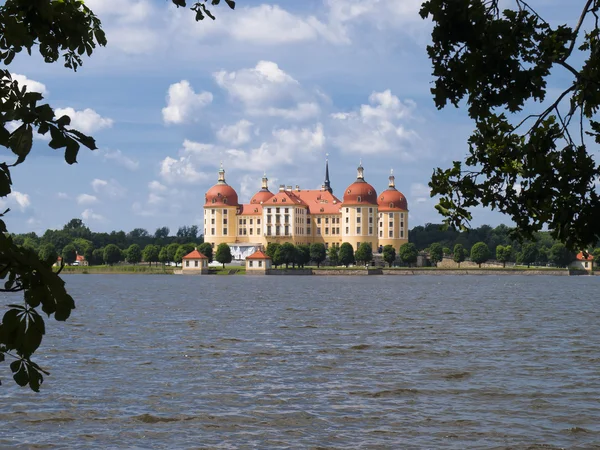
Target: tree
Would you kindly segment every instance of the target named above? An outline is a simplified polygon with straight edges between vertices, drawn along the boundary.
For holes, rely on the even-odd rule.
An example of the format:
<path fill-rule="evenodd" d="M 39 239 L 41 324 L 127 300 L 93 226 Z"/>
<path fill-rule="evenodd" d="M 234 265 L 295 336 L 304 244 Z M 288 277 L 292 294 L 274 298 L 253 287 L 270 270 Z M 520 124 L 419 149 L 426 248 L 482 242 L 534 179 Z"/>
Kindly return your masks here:
<path fill-rule="evenodd" d="M 414 244 L 409 242 L 402 245 L 399 250 L 399 257 L 402 262 L 406 264 L 410 267 L 417 262 L 418 252 L 417 248 Z"/>
<path fill-rule="evenodd" d="M 178 260 L 176 257 L 177 252 L 180 247 L 180 245 L 176 243 L 172 243 L 167 246 L 167 251 L 168 261 L 177 263 L 177 261 L 181 262 L 181 259 Z"/>
<path fill-rule="evenodd" d="M 460 263 L 464 261 L 466 259 L 466 255 L 467 253 L 462 244 L 456 244 L 453 251 L 453 261 L 457 263 L 459 268 L 460 268 Z"/>
<path fill-rule="evenodd" d="M 593 252 L 592 252 L 595 262 L 595 264 L 600 264 L 600 248 L 595 248 Z"/>
<path fill-rule="evenodd" d="M 581 14 L 575 28 L 546 21 L 523 0 L 516 0 L 514 9 L 501 8 L 499 0 L 429 0 L 422 4 L 421 16 L 433 19 L 432 43 L 427 50 L 433 65 L 435 85 L 432 90 L 437 108 L 467 103 L 469 116 L 475 121 L 475 130 L 468 141 L 469 153 L 465 168 L 458 160 L 448 170 L 436 169 L 430 183 L 431 195 L 441 195 L 437 208 L 450 224 L 462 227 L 471 219 L 470 208 L 481 205 L 504 212 L 517 224 L 515 235 L 521 239 L 533 239 L 535 233 L 547 225 L 552 236 L 573 250 L 595 244 L 600 237 L 600 226 L 589 226 L 600 221 L 600 196 L 593 186 L 600 175 L 600 167 L 588 145 L 589 138 L 600 144 L 600 122 L 596 120 L 600 99 L 596 91 L 600 80 L 598 42 L 599 27 L 597 19 L 600 3 L 593 0 L 580 0 Z M 541 103 L 552 90 L 546 85 L 556 70 L 571 76 L 563 90 L 545 102 L 542 111 L 528 110 L 533 102 Z"/>
<path fill-rule="evenodd" d="M 384 261 L 388 263 L 390 268 L 392 265 L 396 259 L 396 251 L 393 245 L 385 245 L 383 248 L 383 257 Z"/>
<path fill-rule="evenodd" d="M 169 260 L 167 248 L 165 245 L 164 247 L 162 247 L 159 253 L 159 262 L 161 262 L 164 266 L 167 262 L 171 262 Z"/>
<path fill-rule="evenodd" d="M 481 264 L 489 260 L 490 256 L 491 256 L 490 251 L 487 245 L 483 242 L 477 242 L 471 249 L 470 255 L 471 261 L 478 264 L 479 268 L 481 268 Z"/>
<path fill-rule="evenodd" d="M 316 263 L 319 269 L 321 263 L 325 260 L 327 256 L 327 252 L 324 244 L 320 243 L 314 243 L 310 245 L 310 260 Z M 334 248 L 335 246 L 330 247 Z"/>
<path fill-rule="evenodd" d="M 232 256 L 230 247 L 226 243 L 222 243 L 218 245 L 215 256 L 215 260 L 222 264 L 224 269 L 226 264 L 230 263 L 232 260 Z"/>
<path fill-rule="evenodd" d="M 564 267 L 569 265 L 574 259 L 573 253 L 569 251 L 565 245 L 561 243 L 556 243 L 550 248 L 549 253 L 549 261 L 559 267 Z"/>
<path fill-rule="evenodd" d="M 151 267 L 153 261 L 157 263 L 159 260 L 160 247 L 156 245 L 151 244 L 147 244 L 144 248 L 142 252 L 142 256 L 144 261 L 148 263 Z"/>
<path fill-rule="evenodd" d="M 182 262 L 183 257 L 187 255 L 189 253 L 186 248 L 182 245 L 178 245 L 177 249 L 174 256 L 173 257 L 173 261 L 175 262 L 176 266 Z"/>
<path fill-rule="evenodd" d="M 532 263 L 536 261 L 538 254 L 538 250 L 535 243 L 528 243 L 522 247 L 521 256 L 521 264 L 526 264 L 529 268 Z"/>
<path fill-rule="evenodd" d="M 169 227 L 164 226 L 166 227 L 157 228 L 154 234 L 154 238 L 157 240 L 163 240 L 167 238 L 168 238 L 170 231 Z"/>
<path fill-rule="evenodd" d="M 213 249 L 211 244 L 209 243 L 203 243 L 198 246 L 198 251 L 204 255 L 208 258 L 209 262 L 213 262 Z"/>
<path fill-rule="evenodd" d="M 24 292 L 24 305 L 14 305 L 14 300 L 2 318 L 0 338 L 0 363 L 7 353 L 15 357 L 10 366 L 15 382 L 21 386 L 28 386 L 38 392 L 46 371 L 30 359 L 41 343 L 45 329 L 44 321 L 37 308 L 58 321 L 66 321 L 75 305 L 73 298 L 68 294 L 60 277 L 33 252 L 18 246 L 13 242 L 4 222 L 0 218 L 0 266 L 6 269 L 1 273 L 7 281 L 2 289 L 8 292 Z M 83 1 L 68 0 L 33 2 L 26 0 L 5 0 L 0 6 L 0 61 L 9 66 L 17 54 L 25 50 L 30 54 L 35 46 L 46 63 L 55 63 L 60 57 L 66 67 L 75 70 L 83 64 L 83 54 L 90 56 L 96 47 L 106 45 L 106 39 L 99 20 Z M 10 168 L 23 163 L 32 149 L 34 130 L 41 135 L 50 135 L 49 146 L 55 150 L 64 150 L 65 162 L 75 164 L 81 145 L 92 150 L 97 148 L 94 139 L 70 127 L 71 119 L 68 115 L 57 117 L 50 105 L 39 103 L 44 99 L 40 93 L 28 91 L 13 79 L 9 70 L 0 70 L 0 145 L 10 150 L 16 157 L 12 164 L 0 163 L 0 197 L 5 197 L 11 193 L 12 178 Z M 203 2 L 196 2 L 191 6 L 197 21 L 208 17 L 215 18 Z M 74 227 L 81 237 L 86 238 L 85 227 Z M 186 0 L 172 0 L 173 5 L 186 7 Z M 224 1 L 232 10 L 236 4 L 231 0 Z M 9 132 L 13 123 L 17 127 Z M 68 243 L 64 243 L 57 248 L 63 248 Z"/>
<path fill-rule="evenodd" d="M 132 264 L 138 264 L 142 259 L 142 253 L 139 245 L 137 244 L 132 244 L 126 251 L 126 261 Z"/>
<path fill-rule="evenodd" d="M 446 256 L 450 256 L 452 252 L 450 248 L 448 247 L 444 247 L 443 250 L 443 255 Z"/>
<path fill-rule="evenodd" d="M 429 253 L 429 258 L 432 263 L 437 267 L 437 264 L 441 261 L 442 261 L 444 253 L 443 247 L 438 243 L 434 243 L 430 246 Z"/>
<path fill-rule="evenodd" d="M 64 263 L 64 264 L 71 265 L 76 261 L 76 258 L 77 254 L 75 246 L 73 244 L 69 244 L 63 248 L 62 253 L 62 259 Z"/>
<path fill-rule="evenodd" d="M 50 266 L 57 262 L 58 257 L 58 253 L 54 245 L 50 243 L 45 243 L 47 244 L 42 245 L 39 251 L 38 258 L 43 262 Z"/>
<path fill-rule="evenodd" d="M 281 260 L 279 258 L 280 255 L 276 255 L 278 248 L 279 250 L 280 245 L 279 243 L 271 242 L 267 244 L 266 253 L 272 260 L 272 264 L 276 267 L 282 264 Z"/>
<path fill-rule="evenodd" d="M 359 247 L 355 253 L 355 258 L 357 262 L 360 262 L 366 265 L 371 261 L 372 261 L 373 257 L 372 247 L 370 243 L 362 242 Z"/>
<path fill-rule="evenodd" d="M 354 251 L 353 246 L 349 243 L 345 242 L 341 244 L 339 249 L 338 254 L 339 263 L 347 267 L 355 262 Z"/>
<path fill-rule="evenodd" d="M 92 255 L 92 259 L 88 261 L 89 264 L 94 265 L 99 265 L 103 264 L 104 260 L 104 252 L 105 248 L 101 248 L 93 250 Z"/>
<path fill-rule="evenodd" d="M 335 245 L 333 245 L 329 248 L 328 253 L 328 257 L 330 266 L 337 266 L 339 263 L 339 254 L 338 256 L 339 251 L 339 247 Z"/>
<path fill-rule="evenodd" d="M 298 244 L 295 249 L 296 259 L 296 263 L 302 268 L 311 261 L 310 246 L 305 244 Z"/>
<path fill-rule="evenodd" d="M 511 260 L 512 254 L 512 246 L 508 245 L 507 246 L 499 245 L 496 248 L 496 260 L 503 263 L 503 268 L 507 267 L 506 266 L 506 262 Z"/>
<path fill-rule="evenodd" d="M 289 242 L 284 242 L 286 243 L 281 244 L 279 248 L 281 261 L 282 264 L 285 264 L 287 270 L 288 266 L 289 268 L 289 264 L 294 262 L 296 258 L 295 254 L 296 250 L 293 244 Z"/>
<path fill-rule="evenodd" d="M 105 247 L 103 255 L 103 259 L 106 265 L 112 265 L 120 261 L 122 256 L 120 248 L 114 244 L 110 244 Z"/>

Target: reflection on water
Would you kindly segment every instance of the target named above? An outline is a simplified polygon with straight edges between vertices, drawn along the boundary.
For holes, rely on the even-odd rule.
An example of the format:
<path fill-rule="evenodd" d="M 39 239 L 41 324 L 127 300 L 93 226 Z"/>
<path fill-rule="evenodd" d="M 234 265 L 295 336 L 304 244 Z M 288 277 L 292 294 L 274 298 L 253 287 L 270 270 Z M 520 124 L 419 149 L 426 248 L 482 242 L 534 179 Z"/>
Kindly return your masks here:
<path fill-rule="evenodd" d="M 0 448 L 325 448 L 329 449 L 382 448 L 600 448 L 600 322 L 599 277 L 437 276 L 401 277 L 180 277 L 170 276 L 82 275 L 66 277 L 69 288 L 77 300 L 77 311 L 66 324 L 50 323 L 39 362 L 51 371 L 39 395 L 16 387 L 9 378 L 7 364 L 1 365 L 0 412 Z"/>

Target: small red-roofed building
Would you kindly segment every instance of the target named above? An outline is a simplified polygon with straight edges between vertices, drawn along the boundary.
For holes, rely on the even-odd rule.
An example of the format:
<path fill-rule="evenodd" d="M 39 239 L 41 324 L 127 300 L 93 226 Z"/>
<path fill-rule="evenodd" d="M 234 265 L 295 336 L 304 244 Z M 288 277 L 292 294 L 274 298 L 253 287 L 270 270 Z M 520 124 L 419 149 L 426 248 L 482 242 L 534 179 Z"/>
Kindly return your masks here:
<path fill-rule="evenodd" d="M 570 269 L 575 270 L 586 271 L 592 274 L 593 270 L 593 264 L 594 258 L 591 252 L 587 252 L 587 258 L 582 251 L 576 255 L 576 259 L 569 266 Z"/>
<path fill-rule="evenodd" d="M 208 257 L 201 253 L 195 248 L 193 251 L 186 255 L 182 259 L 182 274 L 195 274 L 199 275 L 208 273 Z"/>
<path fill-rule="evenodd" d="M 258 250 L 251 255 L 246 258 L 246 273 L 250 275 L 263 275 L 267 274 L 270 269 L 272 265 L 272 261 L 270 257 L 261 250 Z"/>
<path fill-rule="evenodd" d="M 74 265 L 83 266 L 88 266 L 89 264 L 88 262 L 83 255 L 77 254 L 76 255 L 76 259 Z"/>

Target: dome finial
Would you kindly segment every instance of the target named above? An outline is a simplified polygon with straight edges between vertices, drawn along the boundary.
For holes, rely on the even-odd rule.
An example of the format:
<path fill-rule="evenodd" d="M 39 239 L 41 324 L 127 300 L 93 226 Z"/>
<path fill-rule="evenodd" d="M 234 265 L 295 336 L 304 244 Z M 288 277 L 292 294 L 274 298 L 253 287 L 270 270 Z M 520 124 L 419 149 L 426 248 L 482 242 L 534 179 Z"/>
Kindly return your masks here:
<path fill-rule="evenodd" d="M 395 177 L 393 174 L 393 169 L 391 169 L 389 179 L 389 183 L 388 185 L 390 189 L 395 189 Z"/>
<path fill-rule="evenodd" d="M 357 169 L 357 181 L 364 181 L 364 170 L 362 164 L 362 160 L 361 158 L 359 167 Z"/>
<path fill-rule="evenodd" d="M 223 163 L 221 160 L 219 172 L 218 183 L 223 184 L 225 184 L 225 171 L 223 167 Z"/>
<path fill-rule="evenodd" d="M 262 190 L 268 190 L 268 179 L 266 175 L 266 170 L 262 178 Z"/>

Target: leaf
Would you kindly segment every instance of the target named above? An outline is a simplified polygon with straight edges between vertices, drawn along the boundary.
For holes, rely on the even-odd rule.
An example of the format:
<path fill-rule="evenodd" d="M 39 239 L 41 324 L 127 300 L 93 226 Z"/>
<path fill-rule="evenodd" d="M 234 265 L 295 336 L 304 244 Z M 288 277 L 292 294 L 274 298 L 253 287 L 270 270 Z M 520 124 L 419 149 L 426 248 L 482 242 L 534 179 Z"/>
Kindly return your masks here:
<path fill-rule="evenodd" d="M 54 149 L 59 149 L 67 146 L 68 138 L 64 133 L 64 132 L 53 126 L 50 126 L 51 140 L 48 146 Z"/>
<path fill-rule="evenodd" d="M 73 164 L 77 162 L 76 159 L 80 146 L 77 142 L 71 139 L 67 142 L 65 153 L 65 160 L 69 165 Z"/>
<path fill-rule="evenodd" d="M 63 128 L 71 124 L 71 118 L 67 115 L 63 115 L 56 121 L 59 126 L 59 127 Z"/>
<path fill-rule="evenodd" d="M 18 165 L 24 161 L 31 150 L 33 138 L 33 131 L 31 125 L 27 124 L 23 124 L 15 130 L 11 135 L 8 143 L 10 148 L 18 157 L 17 161 L 12 165 Z"/>
<path fill-rule="evenodd" d="M 9 169 L 6 163 L 0 163 L 0 197 L 5 197 L 11 193 L 11 186 L 12 182 Z M 1 231 L 6 231 L 5 229 Z"/>

